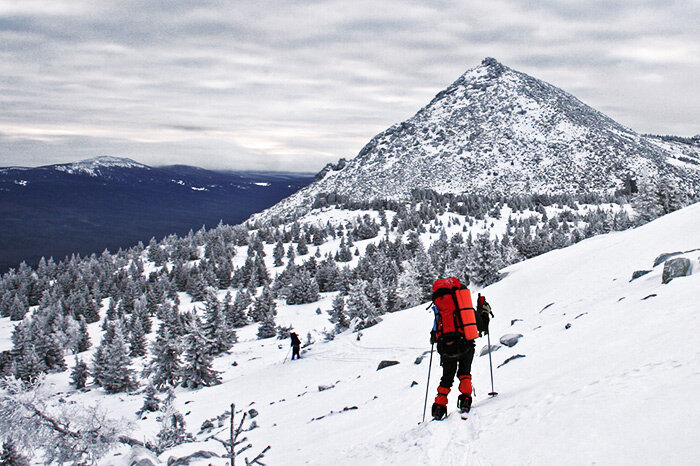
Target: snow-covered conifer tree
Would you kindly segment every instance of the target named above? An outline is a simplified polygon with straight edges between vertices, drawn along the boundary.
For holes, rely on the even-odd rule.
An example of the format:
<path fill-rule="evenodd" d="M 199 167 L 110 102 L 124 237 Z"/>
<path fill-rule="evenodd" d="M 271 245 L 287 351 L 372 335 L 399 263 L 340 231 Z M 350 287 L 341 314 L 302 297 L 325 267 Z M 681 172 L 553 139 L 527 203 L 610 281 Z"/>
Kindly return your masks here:
<path fill-rule="evenodd" d="M 279 267 L 283 265 L 284 251 L 284 244 L 280 239 L 276 244 L 273 250 L 273 260 L 274 260 L 273 264 L 275 267 Z"/>
<path fill-rule="evenodd" d="M 253 300 L 247 290 L 241 287 L 240 287 L 237 292 L 233 305 L 229 307 L 224 306 L 224 313 L 230 326 L 234 328 L 239 328 L 248 324 L 248 318 L 246 314 L 249 306 L 252 304 Z"/>
<path fill-rule="evenodd" d="M 355 329 L 360 329 L 369 327 L 377 323 L 377 314 L 376 310 L 367 297 L 366 292 L 367 282 L 358 280 L 351 285 L 348 295 L 346 305 L 346 309 L 347 315 L 351 322 L 355 321 L 356 325 Z"/>
<path fill-rule="evenodd" d="M 277 330 L 275 322 L 274 314 L 268 312 L 263 320 L 260 325 L 258 330 L 257 335 L 259 339 L 272 338 L 277 334 Z"/>
<path fill-rule="evenodd" d="M 212 355 L 217 355 L 229 349 L 237 340 L 235 332 L 229 326 L 221 309 L 221 305 L 212 290 L 209 290 L 205 299 L 204 319 L 201 329 L 204 336 L 209 340 L 210 344 L 209 348 Z"/>
<path fill-rule="evenodd" d="M 153 384 L 157 389 L 162 391 L 168 387 L 176 387 L 179 383 L 181 375 L 181 365 L 180 358 L 181 350 L 179 345 L 177 336 L 171 331 L 171 327 L 168 323 L 163 322 L 158 329 L 156 338 L 151 348 L 153 357 L 144 371 L 144 375 L 151 376 L 151 380 Z"/>
<path fill-rule="evenodd" d="M 273 318 L 276 314 L 276 304 L 269 287 L 265 286 L 262 291 L 260 297 L 256 298 L 254 302 L 251 311 L 247 314 L 256 322 L 262 322 L 268 314 L 272 314 Z"/>
<path fill-rule="evenodd" d="M 75 348 L 76 353 L 79 353 L 88 350 L 92 345 L 89 334 L 86 320 L 84 316 L 80 316 L 79 327 L 79 334 L 78 332 Z"/>
<path fill-rule="evenodd" d="M 403 270 L 399 275 L 397 280 L 396 291 L 398 298 L 398 304 L 400 309 L 406 309 L 417 305 L 421 302 L 423 294 L 418 279 L 418 273 L 415 266 L 415 261 L 414 259 L 403 262 Z"/>
<path fill-rule="evenodd" d="M 339 333 L 349 328 L 350 322 L 347 315 L 345 311 L 345 300 L 342 294 L 338 294 L 333 301 L 331 310 L 329 312 L 330 322 L 335 324 L 335 328 L 337 333 Z"/>
<path fill-rule="evenodd" d="M 89 372 L 87 364 L 83 360 L 76 358 L 74 367 L 71 373 L 71 384 L 77 389 L 81 389 L 85 387 Z"/>
<path fill-rule="evenodd" d="M 137 387 L 137 383 L 133 369 L 130 367 L 131 363 L 123 328 L 121 324 L 115 325 L 113 341 L 106 346 L 102 362 L 103 366 L 100 371 L 100 382 L 103 388 L 109 393 L 115 393 L 132 390 Z"/>
<path fill-rule="evenodd" d="M 189 333 L 184 338 L 184 364 L 181 371 L 181 383 L 183 387 L 193 388 L 197 388 L 201 386 L 211 386 L 221 383 L 219 373 L 212 368 L 212 357 L 209 350 L 210 342 L 202 333 L 200 320 L 196 316 L 189 329 Z"/>

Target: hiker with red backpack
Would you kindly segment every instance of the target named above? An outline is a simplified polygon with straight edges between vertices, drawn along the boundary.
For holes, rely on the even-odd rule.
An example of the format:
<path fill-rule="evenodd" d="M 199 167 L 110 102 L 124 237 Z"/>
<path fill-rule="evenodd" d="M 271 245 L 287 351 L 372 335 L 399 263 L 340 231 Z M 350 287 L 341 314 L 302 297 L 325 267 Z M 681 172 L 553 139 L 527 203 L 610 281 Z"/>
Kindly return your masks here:
<path fill-rule="evenodd" d="M 471 294 L 468 288 L 454 277 L 434 281 L 432 299 L 435 318 L 431 336 L 431 344 L 436 344 L 443 372 L 432 409 L 433 419 L 440 420 L 446 416 L 448 397 L 456 375 L 459 380 L 458 410 L 463 413 L 468 413 L 471 407 L 472 397 L 471 366 L 475 351 L 475 338 L 488 333 L 489 316 L 492 315 L 490 306 L 482 295 L 478 294 L 477 309 L 473 307 Z"/>

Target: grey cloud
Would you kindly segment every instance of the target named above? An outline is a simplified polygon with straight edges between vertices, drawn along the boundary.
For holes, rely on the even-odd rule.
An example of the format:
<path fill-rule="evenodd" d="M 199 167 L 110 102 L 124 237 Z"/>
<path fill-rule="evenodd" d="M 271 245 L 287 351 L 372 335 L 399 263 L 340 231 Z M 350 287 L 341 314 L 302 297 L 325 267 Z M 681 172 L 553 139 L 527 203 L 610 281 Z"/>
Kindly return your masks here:
<path fill-rule="evenodd" d="M 513 0 L 462 2 L 290 1 L 280 2 L 166 1 L 82 3 L 80 14 L 70 10 L 58 15 L 44 9 L 0 16 L 0 94 L 3 108 L 0 130 L 10 133 L 0 149 L 0 166 L 10 160 L 103 155 L 124 155 L 149 163 L 162 158 L 169 163 L 214 164 L 221 168 L 263 168 L 266 163 L 285 169 L 303 166 L 312 171 L 340 157 L 354 156 L 375 133 L 413 114 L 437 93 L 485 56 L 495 56 L 506 65 L 551 82 L 638 131 L 696 134 L 700 101 L 691 77 L 700 74 L 698 61 L 663 60 L 664 44 L 686 44 L 688 54 L 697 49 L 699 36 L 692 22 L 698 2 L 601 2 L 545 1 L 524 3 Z"/>

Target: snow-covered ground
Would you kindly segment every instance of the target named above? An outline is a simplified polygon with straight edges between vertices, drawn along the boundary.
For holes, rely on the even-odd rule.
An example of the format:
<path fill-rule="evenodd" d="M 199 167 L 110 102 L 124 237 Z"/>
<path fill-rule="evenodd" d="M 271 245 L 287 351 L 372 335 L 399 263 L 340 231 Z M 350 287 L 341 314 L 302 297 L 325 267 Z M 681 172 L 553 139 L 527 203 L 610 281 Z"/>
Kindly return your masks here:
<path fill-rule="evenodd" d="M 289 341 L 255 339 L 255 325 L 242 329 L 230 354 L 216 359 L 214 367 L 222 372 L 223 384 L 198 390 L 176 389 L 176 407 L 185 415 L 188 431 L 196 435 L 203 421 L 221 415 L 234 401 L 238 409 L 256 408 L 258 428 L 245 434 L 255 446 L 241 456 L 251 458 L 267 445 L 272 446 L 262 462 L 271 465 L 361 465 L 646 464 L 700 465 L 700 418 L 700 332 L 700 203 L 638 228 L 595 237 L 506 268 L 506 278 L 483 290 L 496 316 L 491 325 L 492 345 L 504 334 L 518 333 L 524 335 L 512 349 L 504 346 L 492 353 L 496 398 L 490 398 L 489 357 L 477 355 L 487 340 L 479 339 L 473 369 L 476 398 L 469 420 L 450 415 L 444 422 L 422 422 L 429 356 L 416 365 L 416 359 L 431 349 L 427 338 L 432 321 L 425 305 L 383 316 L 383 322 L 358 334 L 345 333 L 326 343 L 316 331 L 329 326 L 325 312 L 330 306 L 331 294 L 318 303 L 279 307 L 278 323 L 294 325 L 303 340 L 310 331 L 315 342 L 304 349 L 301 361 L 285 361 Z M 101 403 L 111 414 L 134 421 L 131 436 L 144 440 L 153 439 L 159 427 L 154 414 L 139 422 L 133 413 L 142 405 L 142 395 L 106 395 L 99 389 L 77 394 L 67 385 L 68 373 L 49 375 L 47 379 L 68 403 Z M 694 274 L 661 284 L 662 265 L 651 267 L 659 254 L 692 250 L 683 255 L 691 260 Z M 200 442 L 177 447 L 160 455 L 161 462 L 202 450 L 225 454 L 220 443 L 205 438 L 219 431 L 221 440 L 229 434 L 227 425 L 196 436 Z M 101 464 L 128 464 L 128 448 L 122 447 L 107 454 Z M 428 405 L 432 402 L 441 370 L 436 356 L 433 360 Z M 214 457 L 190 464 L 228 464 L 228 459 Z M 376 371 L 381 360 L 396 360 L 399 364 Z M 9 322 L 3 318 L 1 337 L 7 342 Z M 633 271 L 652 270 L 647 274 L 630 282 Z M 450 395 L 450 410 L 455 408 L 457 393 Z M 515 354 L 523 356 L 500 366 Z"/>

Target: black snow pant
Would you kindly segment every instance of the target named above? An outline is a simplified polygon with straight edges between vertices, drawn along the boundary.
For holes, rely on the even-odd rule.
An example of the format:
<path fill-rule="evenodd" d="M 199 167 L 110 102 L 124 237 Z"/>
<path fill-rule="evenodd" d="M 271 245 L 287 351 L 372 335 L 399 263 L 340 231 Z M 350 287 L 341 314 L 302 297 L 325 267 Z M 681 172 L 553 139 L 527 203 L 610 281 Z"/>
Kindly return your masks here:
<path fill-rule="evenodd" d="M 443 368 L 443 373 L 439 385 L 445 388 L 451 388 L 456 375 L 461 381 L 467 376 L 470 376 L 472 363 L 475 351 L 475 347 L 471 345 L 467 353 L 459 359 L 448 359 L 441 356 L 441 365 Z M 460 391 L 463 392 L 462 390 L 463 386 L 460 386 Z M 469 388 L 471 388 L 471 383 L 469 383 Z"/>
<path fill-rule="evenodd" d="M 292 358 L 290 359 L 294 360 L 295 358 L 298 359 L 300 358 L 300 346 L 298 345 L 293 345 L 292 348 Z"/>

